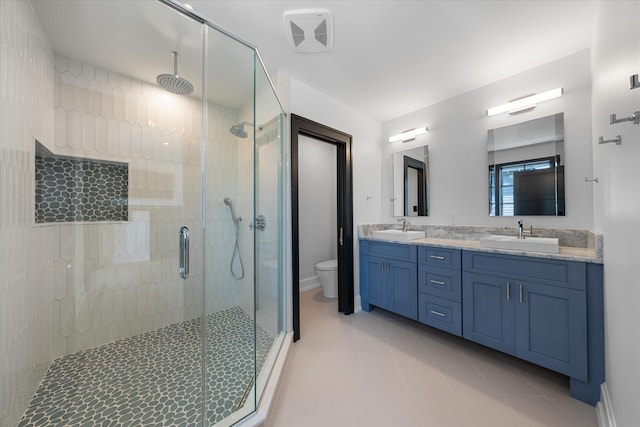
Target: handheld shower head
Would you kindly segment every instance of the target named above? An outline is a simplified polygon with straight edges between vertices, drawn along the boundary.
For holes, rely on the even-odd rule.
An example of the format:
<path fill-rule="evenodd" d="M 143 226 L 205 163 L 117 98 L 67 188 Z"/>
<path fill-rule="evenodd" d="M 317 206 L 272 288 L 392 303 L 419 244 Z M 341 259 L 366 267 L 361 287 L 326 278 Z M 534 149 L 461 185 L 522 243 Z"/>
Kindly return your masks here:
<path fill-rule="evenodd" d="M 233 277 L 237 280 L 243 279 L 245 272 L 241 255 L 239 245 L 239 241 L 240 221 L 243 219 L 240 217 L 236 217 L 233 207 L 232 201 L 229 197 L 225 197 L 223 201 L 228 207 L 230 211 L 232 218 L 235 230 L 235 243 L 233 253 L 230 264 L 230 271 Z M 235 268 L 234 270 L 234 262 L 237 258 L 239 263 L 240 271 L 239 273 Z"/>
<path fill-rule="evenodd" d="M 223 201 L 228 207 L 229 209 L 233 220 L 236 221 L 240 220 L 241 218 L 236 216 L 233 206 L 233 204 L 232 200 L 228 197 L 225 197 Z"/>

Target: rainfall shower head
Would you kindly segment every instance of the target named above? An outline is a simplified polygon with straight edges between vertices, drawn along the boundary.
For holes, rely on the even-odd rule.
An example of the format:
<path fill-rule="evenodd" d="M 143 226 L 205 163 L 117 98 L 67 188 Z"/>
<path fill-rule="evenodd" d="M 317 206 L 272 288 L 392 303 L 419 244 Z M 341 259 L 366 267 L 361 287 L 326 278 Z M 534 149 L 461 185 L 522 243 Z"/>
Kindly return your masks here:
<path fill-rule="evenodd" d="M 193 91 L 193 85 L 189 81 L 178 75 L 177 59 L 178 53 L 175 51 L 171 51 L 174 58 L 174 74 L 161 74 L 157 76 L 156 80 L 159 86 L 168 91 L 180 95 L 190 95 Z"/>
<path fill-rule="evenodd" d="M 250 122 L 246 122 L 239 123 L 234 125 L 229 129 L 232 134 L 240 138 L 247 138 L 248 134 L 244 127 L 245 125 L 254 126 L 254 124 Z M 263 126 L 259 125 L 256 130 L 262 130 Z"/>

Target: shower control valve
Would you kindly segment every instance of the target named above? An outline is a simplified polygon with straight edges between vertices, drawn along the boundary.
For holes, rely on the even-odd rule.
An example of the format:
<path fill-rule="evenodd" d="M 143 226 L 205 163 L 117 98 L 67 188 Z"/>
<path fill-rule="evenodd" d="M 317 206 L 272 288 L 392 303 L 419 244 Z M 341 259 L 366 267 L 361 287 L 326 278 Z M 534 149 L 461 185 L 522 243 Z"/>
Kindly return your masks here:
<path fill-rule="evenodd" d="M 250 224 L 250 229 L 253 229 L 254 225 L 257 231 L 258 230 L 263 231 L 266 227 L 267 223 L 266 218 L 264 215 L 258 215 L 253 223 L 254 224 Z"/>

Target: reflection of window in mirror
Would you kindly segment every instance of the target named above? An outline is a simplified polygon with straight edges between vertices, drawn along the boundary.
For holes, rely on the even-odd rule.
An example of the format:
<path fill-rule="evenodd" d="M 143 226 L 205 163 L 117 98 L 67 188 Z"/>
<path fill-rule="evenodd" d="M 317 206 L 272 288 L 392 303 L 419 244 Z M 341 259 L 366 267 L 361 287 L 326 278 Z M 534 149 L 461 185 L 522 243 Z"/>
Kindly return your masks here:
<path fill-rule="evenodd" d="M 554 115 L 499 128 L 489 130 L 487 147 L 489 179 L 488 208 L 490 216 L 541 215 L 565 216 L 564 171 L 564 130 L 563 113 Z"/>
<path fill-rule="evenodd" d="M 550 157 L 550 158 L 530 160 L 519 162 L 493 165 L 489 165 L 489 212 L 490 216 L 539 215 L 564 215 L 564 190 L 562 185 L 558 190 L 558 199 L 556 204 L 556 182 L 561 183 L 564 179 L 558 179 L 565 169 L 560 165 L 560 156 Z"/>

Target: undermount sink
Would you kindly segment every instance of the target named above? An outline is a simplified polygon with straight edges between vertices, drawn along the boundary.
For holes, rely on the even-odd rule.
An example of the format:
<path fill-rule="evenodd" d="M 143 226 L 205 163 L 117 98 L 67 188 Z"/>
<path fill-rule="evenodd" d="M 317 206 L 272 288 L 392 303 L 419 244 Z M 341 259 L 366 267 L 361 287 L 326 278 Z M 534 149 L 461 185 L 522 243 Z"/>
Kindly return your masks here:
<path fill-rule="evenodd" d="M 557 238 L 527 237 L 523 239 L 519 239 L 515 236 L 497 235 L 490 235 L 480 239 L 480 246 L 489 248 L 538 252 L 549 253 L 559 253 L 559 243 Z"/>
<path fill-rule="evenodd" d="M 425 237 L 425 231 L 418 231 L 414 230 L 406 231 L 391 229 L 393 230 L 383 230 L 373 231 L 373 237 L 379 239 L 398 241 L 408 241 L 423 238 Z"/>

